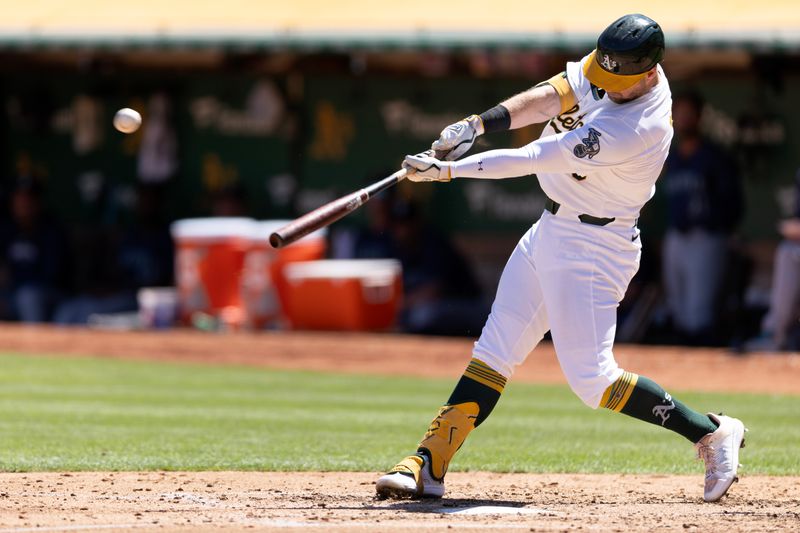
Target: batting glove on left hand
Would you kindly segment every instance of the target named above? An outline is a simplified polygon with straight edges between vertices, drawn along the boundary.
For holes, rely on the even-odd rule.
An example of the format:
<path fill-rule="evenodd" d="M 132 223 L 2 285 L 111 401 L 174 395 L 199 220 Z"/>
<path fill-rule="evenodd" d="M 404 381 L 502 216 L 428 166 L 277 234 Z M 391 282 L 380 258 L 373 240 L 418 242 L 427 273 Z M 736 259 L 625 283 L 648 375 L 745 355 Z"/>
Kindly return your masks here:
<path fill-rule="evenodd" d="M 408 172 L 407 177 L 410 181 L 417 182 L 448 182 L 452 180 L 451 164 L 445 161 L 441 161 L 433 157 L 433 149 L 416 155 L 407 155 L 402 165 Z"/>
<path fill-rule="evenodd" d="M 432 143 L 431 148 L 440 153 L 445 153 L 443 159 L 450 161 L 456 160 L 466 153 L 472 146 L 476 138 L 484 132 L 482 120 L 479 116 L 475 115 L 474 114 L 447 127 L 440 133 L 440 137 Z"/>

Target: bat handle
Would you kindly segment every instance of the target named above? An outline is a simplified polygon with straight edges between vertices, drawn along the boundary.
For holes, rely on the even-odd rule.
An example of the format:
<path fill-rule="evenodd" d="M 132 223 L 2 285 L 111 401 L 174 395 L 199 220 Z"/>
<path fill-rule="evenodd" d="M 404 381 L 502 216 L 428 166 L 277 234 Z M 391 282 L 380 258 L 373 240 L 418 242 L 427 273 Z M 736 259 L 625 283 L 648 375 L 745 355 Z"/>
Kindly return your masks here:
<path fill-rule="evenodd" d="M 366 192 L 368 196 L 365 202 L 375 195 L 405 179 L 408 173 L 408 169 L 404 168 L 389 176 L 361 190 Z"/>

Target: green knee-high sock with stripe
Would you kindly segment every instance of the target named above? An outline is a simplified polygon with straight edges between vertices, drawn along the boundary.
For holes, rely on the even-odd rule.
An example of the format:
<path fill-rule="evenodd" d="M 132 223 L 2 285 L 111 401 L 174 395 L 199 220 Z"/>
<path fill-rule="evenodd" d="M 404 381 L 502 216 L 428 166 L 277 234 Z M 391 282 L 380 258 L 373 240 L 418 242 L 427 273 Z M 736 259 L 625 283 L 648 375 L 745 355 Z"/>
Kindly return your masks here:
<path fill-rule="evenodd" d="M 630 372 L 626 372 L 606 390 L 599 405 L 617 412 L 621 412 L 637 419 L 661 426 L 676 432 L 685 437 L 694 443 L 698 442 L 703 436 L 716 430 L 717 426 L 708 416 L 693 410 L 673 397 L 657 384 L 648 378 Z"/>
<path fill-rule="evenodd" d="M 504 389 L 507 379 L 478 359 L 472 359 L 448 400 L 447 405 L 454 405 L 469 402 L 474 402 L 478 404 L 479 410 L 474 426 L 479 426 L 489 415 L 498 401 Z"/>

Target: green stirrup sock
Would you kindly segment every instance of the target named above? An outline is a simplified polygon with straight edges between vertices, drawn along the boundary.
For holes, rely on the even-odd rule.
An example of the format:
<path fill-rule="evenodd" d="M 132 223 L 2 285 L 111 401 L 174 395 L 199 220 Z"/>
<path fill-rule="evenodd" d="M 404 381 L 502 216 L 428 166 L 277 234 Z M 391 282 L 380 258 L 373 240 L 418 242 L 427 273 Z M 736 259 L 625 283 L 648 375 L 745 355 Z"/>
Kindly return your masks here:
<path fill-rule="evenodd" d="M 682 435 L 693 443 L 698 442 L 704 435 L 714 432 L 718 426 L 707 416 L 691 409 L 681 402 L 675 399 L 655 382 L 646 377 L 637 375 L 626 371 L 621 377 L 606 390 L 600 405 L 610 409 L 653 424 L 659 425 Z"/>

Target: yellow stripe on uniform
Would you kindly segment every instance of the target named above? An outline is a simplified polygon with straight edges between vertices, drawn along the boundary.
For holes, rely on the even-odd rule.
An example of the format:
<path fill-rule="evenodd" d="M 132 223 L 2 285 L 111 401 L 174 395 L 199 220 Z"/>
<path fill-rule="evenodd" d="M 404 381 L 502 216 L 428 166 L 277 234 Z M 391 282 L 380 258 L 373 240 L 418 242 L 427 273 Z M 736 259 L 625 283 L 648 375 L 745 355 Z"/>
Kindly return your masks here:
<path fill-rule="evenodd" d="M 506 378 L 481 361 L 473 358 L 464 373 L 464 376 L 469 378 L 495 390 L 502 393 L 506 383 Z"/>
<path fill-rule="evenodd" d="M 577 102 L 576 97 L 566 77 L 566 72 L 563 72 L 554 76 L 545 82 L 554 88 L 559 96 L 561 108 L 560 114 L 572 108 Z"/>
<path fill-rule="evenodd" d="M 638 380 L 638 375 L 630 372 L 625 372 L 617 381 L 618 386 L 614 395 L 609 398 L 608 408 L 618 412 L 626 405 L 633 391 Z"/>
<path fill-rule="evenodd" d="M 464 373 L 470 377 L 477 377 L 482 378 L 497 384 L 499 386 L 504 387 L 505 383 L 505 379 L 503 379 L 501 375 L 499 378 L 495 372 L 487 371 L 472 367 L 474 368 L 468 368 Z"/>
<path fill-rule="evenodd" d="M 622 376 L 619 378 L 606 389 L 600 403 L 601 406 L 617 412 L 621 411 L 628 401 L 633 391 L 638 380 L 638 375 L 630 372 L 624 372 Z"/>
<path fill-rule="evenodd" d="M 483 383 L 488 382 L 492 384 L 491 387 L 501 393 L 506 383 L 506 378 L 481 361 L 473 358 L 465 371 L 464 375 L 470 378 Z"/>

